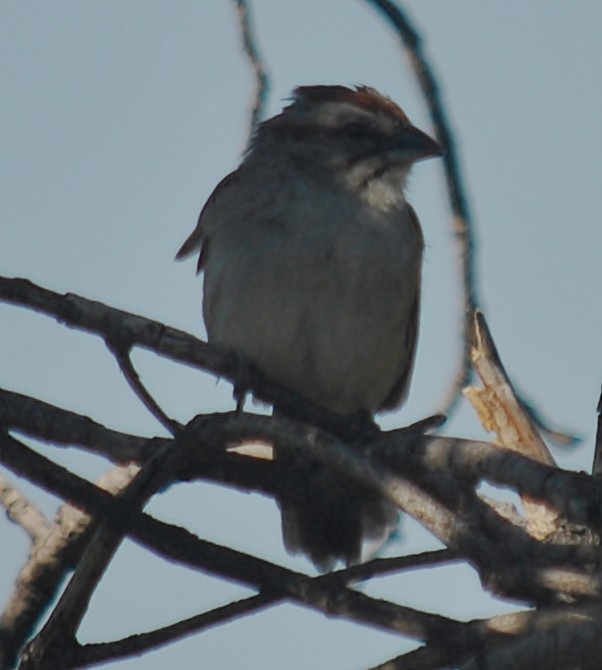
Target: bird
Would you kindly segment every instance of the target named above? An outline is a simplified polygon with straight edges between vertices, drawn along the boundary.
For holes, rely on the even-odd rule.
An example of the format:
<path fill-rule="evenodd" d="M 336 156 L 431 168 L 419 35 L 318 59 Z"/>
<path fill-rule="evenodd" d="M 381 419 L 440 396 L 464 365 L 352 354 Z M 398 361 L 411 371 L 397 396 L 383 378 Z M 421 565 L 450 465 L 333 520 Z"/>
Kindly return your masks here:
<path fill-rule="evenodd" d="M 441 155 L 440 144 L 413 125 L 397 103 L 369 86 L 305 85 L 295 88 L 283 111 L 257 125 L 239 167 L 219 183 L 200 212 L 197 226 L 176 253 L 177 260 L 198 253 L 197 272 L 204 275 L 202 310 L 209 343 L 237 355 L 274 383 L 343 418 L 367 417 L 399 407 L 406 399 L 414 363 L 419 322 L 421 277 L 424 242 L 420 221 L 405 196 L 406 181 L 414 162 Z M 323 572 L 340 561 L 348 565 L 361 562 L 366 544 L 384 542 L 397 523 L 397 510 L 376 491 L 352 482 L 316 462 L 299 461 L 280 453 L 275 445 L 276 458 L 297 468 L 297 480 L 276 497 L 281 510 L 284 545 L 290 553 L 303 553 Z"/>

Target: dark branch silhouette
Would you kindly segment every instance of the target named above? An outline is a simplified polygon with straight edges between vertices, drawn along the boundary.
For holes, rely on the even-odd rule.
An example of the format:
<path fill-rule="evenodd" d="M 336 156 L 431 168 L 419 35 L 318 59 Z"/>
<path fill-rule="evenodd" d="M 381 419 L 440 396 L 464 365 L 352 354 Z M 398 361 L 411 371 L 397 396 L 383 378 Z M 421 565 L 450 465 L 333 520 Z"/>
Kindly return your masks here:
<path fill-rule="evenodd" d="M 257 124 L 261 121 L 263 117 L 269 91 L 269 77 L 263 60 L 261 57 L 257 43 L 257 39 L 253 30 L 249 4 L 247 0 L 234 0 L 238 15 L 240 24 L 242 44 L 254 74 L 255 78 L 255 87 L 248 135 L 251 136 Z"/>

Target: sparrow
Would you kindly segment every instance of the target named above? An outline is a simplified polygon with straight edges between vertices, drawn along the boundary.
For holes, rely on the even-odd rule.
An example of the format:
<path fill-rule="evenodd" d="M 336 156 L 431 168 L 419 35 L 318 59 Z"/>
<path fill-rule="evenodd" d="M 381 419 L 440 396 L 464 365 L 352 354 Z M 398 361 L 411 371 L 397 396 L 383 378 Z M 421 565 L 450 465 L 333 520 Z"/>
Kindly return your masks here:
<path fill-rule="evenodd" d="M 413 163 L 442 154 L 438 143 L 416 127 L 393 101 L 368 86 L 311 85 L 297 87 L 284 111 L 258 125 L 239 167 L 220 182 L 201 211 L 197 226 L 178 251 L 177 260 L 198 252 L 197 271 L 204 273 L 203 314 L 209 342 L 242 358 L 273 382 L 342 417 L 373 416 L 378 412 L 395 409 L 406 399 L 415 357 L 419 320 L 421 272 L 424 243 L 420 222 L 403 192 Z M 397 510 L 373 490 L 350 481 L 315 462 L 296 462 L 280 453 L 275 445 L 276 458 L 289 461 L 299 476 L 278 496 L 285 546 L 290 553 L 304 552 L 320 570 L 330 569 L 339 559 L 349 565 L 360 561 L 366 541 L 383 542 L 397 522 Z"/>

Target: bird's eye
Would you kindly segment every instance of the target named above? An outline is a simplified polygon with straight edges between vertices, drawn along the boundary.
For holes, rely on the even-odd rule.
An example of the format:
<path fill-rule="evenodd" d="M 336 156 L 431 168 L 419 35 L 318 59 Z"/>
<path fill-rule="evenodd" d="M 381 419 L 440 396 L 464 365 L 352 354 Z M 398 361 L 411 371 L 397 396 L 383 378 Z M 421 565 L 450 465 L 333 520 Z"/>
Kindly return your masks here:
<path fill-rule="evenodd" d="M 342 130 L 347 137 L 354 139 L 359 139 L 368 136 L 371 132 L 370 128 L 365 123 L 359 122 L 349 122 L 343 126 Z"/>

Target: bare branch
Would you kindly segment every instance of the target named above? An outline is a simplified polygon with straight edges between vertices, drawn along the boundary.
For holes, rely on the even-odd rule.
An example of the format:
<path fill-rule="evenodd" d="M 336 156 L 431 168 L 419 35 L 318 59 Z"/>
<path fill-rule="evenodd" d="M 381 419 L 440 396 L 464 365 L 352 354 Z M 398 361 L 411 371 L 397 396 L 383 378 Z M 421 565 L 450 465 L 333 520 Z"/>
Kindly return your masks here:
<path fill-rule="evenodd" d="M 418 469 L 447 474 L 465 481 L 484 479 L 495 484 L 512 487 L 522 493 L 547 502 L 576 523 L 597 524 L 600 512 L 592 503 L 600 494 L 594 480 L 586 475 L 554 469 L 486 443 L 445 437 L 425 437 L 410 431 L 391 431 L 370 444 L 366 458 L 376 457 L 394 471 L 410 473 Z M 259 489 L 270 491 L 269 482 L 263 481 L 260 474 L 277 465 L 271 462 L 223 453 L 229 445 L 255 439 L 282 442 L 284 447 L 296 448 L 314 458 L 322 458 L 322 446 L 337 444 L 337 439 L 315 430 L 311 432 L 294 421 L 246 414 L 234 415 L 229 414 L 195 418 L 196 425 L 204 424 L 195 444 L 202 442 L 204 449 L 190 449 L 184 456 L 178 478 L 210 477 L 236 484 L 236 477 L 228 477 L 219 471 L 220 463 L 227 464 L 240 474 L 247 468 L 257 477 Z M 131 459 L 141 462 L 151 453 L 170 441 L 163 438 L 146 439 L 109 430 L 87 418 L 11 392 L 0 391 L 3 412 L 0 421 L 6 428 L 24 430 L 30 420 L 28 435 L 65 444 L 80 444 L 99 453 L 107 454 L 116 461 Z M 356 458 L 348 447 L 340 445 L 337 449 L 349 459 Z M 241 475 L 240 487 L 254 486 L 252 481 Z M 119 449 L 109 450 L 110 442 L 118 445 Z M 363 478 L 356 467 L 356 477 Z"/>
<path fill-rule="evenodd" d="M 405 442 L 398 436 L 388 442 L 385 438 L 375 443 L 371 454 L 360 453 L 329 435 L 287 419 L 235 414 L 200 418 L 192 422 L 181 437 L 191 448 L 183 450 L 178 467 L 190 477 L 200 469 L 193 464 L 204 454 L 225 450 L 227 445 L 255 437 L 278 441 L 280 448 L 296 450 L 380 492 L 417 519 L 442 541 L 484 571 L 482 577 L 495 591 L 507 595 L 539 600 L 559 591 L 591 597 L 600 591 L 599 577 L 588 574 L 587 566 L 576 570 L 569 561 L 574 561 L 593 560 L 584 547 L 541 546 L 493 512 L 480 500 L 450 479 L 450 475 L 461 473 L 460 483 L 485 474 L 498 483 L 519 482 L 519 487 L 539 498 L 550 499 L 580 521 L 596 521 L 598 512 L 590 506 L 595 482 L 586 475 L 559 471 L 484 444 L 444 438 L 419 438 L 411 435 Z M 510 551 L 505 570 L 488 576 L 488 570 L 505 551 Z M 418 478 L 418 485 L 393 473 L 389 468 Z M 386 470 L 377 465 L 376 455 L 388 464 Z M 524 558 L 518 565 L 513 557 L 517 552 Z M 4 450 L 3 458 L 6 463 L 11 452 Z M 261 467 L 276 465 L 261 460 Z M 242 460 L 257 461 L 238 456 Z"/>
<path fill-rule="evenodd" d="M 12 522 L 20 526 L 29 536 L 33 543 L 46 536 L 52 526 L 47 520 L 40 509 L 14 486 L 10 484 L 6 478 L 0 474 L 0 504 L 5 508 L 7 516 Z"/>
<path fill-rule="evenodd" d="M 378 558 L 331 573 L 333 578 L 337 578 L 346 583 L 365 581 L 375 576 L 382 576 L 392 573 L 438 565 L 456 562 L 460 560 L 453 552 L 447 549 L 440 549 L 411 555 L 385 558 Z"/>
<path fill-rule="evenodd" d="M 466 387 L 463 392 L 470 401 L 486 431 L 494 431 L 500 446 L 518 452 L 547 465 L 554 466 L 555 462 L 546 445 L 537 430 L 530 416 L 517 396 L 504 368 L 483 314 L 477 310 L 474 320 L 475 337 L 471 353 L 472 361 L 484 387 Z M 527 531 L 539 539 L 544 539 L 549 536 L 556 530 L 557 512 L 533 500 L 527 496 L 522 496 L 522 502 L 528 520 Z"/>
<path fill-rule="evenodd" d="M 384 436 L 372 445 L 371 450 L 379 455 L 391 469 L 412 473 L 413 469 L 426 469 L 434 473 L 445 472 L 452 476 L 465 481 L 485 480 L 493 484 L 509 487 L 524 495 L 547 502 L 575 523 L 594 525 L 599 524 L 602 511 L 596 503 L 602 495 L 601 485 L 584 473 L 566 471 L 539 463 L 520 455 L 485 442 L 443 437 L 425 436 L 412 442 Z"/>
<path fill-rule="evenodd" d="M 234 380 L 235 362 L 219 352 L 214 348 L 184 332 L 155 321 L 113 308 L 96 301 L 89 300 L 70 293 L 62 295 L 38 286 L 25 279 L 0 277 L 0 298 L 6 302 L 29 308 L 52 317 L 66 326 L 97 335 L 123 349 L 136 346 L 151 350 L 174 361 L 188 364 Z"/>
<path fill-rule="evenodd" d="M 90 599 L 108 564 L 112 559 L 123 537 L 123 531 L 97 518 L 94 522 L 94 534 L 77 565 L 74 573 L 44 627 L 27 646 L 26 655 L 28 667 L 54 667 L 58 669 L 72 667 L 72 657 L 77 647 L 76 633 L 89 604 Z M 173 459 L 173 450 L 165 446 L 152 456 L 123 491 L 117 495 L 125 522 L 132 512 L 141 507 L 155 491 L 172 478 L 170 464 Z M 78 489 L 83 486 L 88 495 L 98 495 L 101 490 L 63 469 L 53 465 L 64 481 L 76 482 Z M 3 451 L 25 452 L 25 447 L 9 436 L 0 437 Z M 103 492 L 102 496 L 112 501 L 112 496 Z M 32 460 L 32 452 L 27 457 Z"/>
<path fill-rule="evenodd" d="M 464 392 L 468 396 L 479 415 L 484 428 L 488 431 L 495 431 L 501 446 L 516 451 L 544 464 L 555 466 L 555 462 L 549 450 L 534 426 L 531 418 L 523 409 L 505 370 L 483 314 L 478 310 L 474 316 L 474 344 L 471 351 L 472 362 L 485 388 L 468 387 Z"/>
<path fill-rule="evenodd" d="M 409 478 L 421 473 L 429 473 L 433 476 L 450 477 L 475 484 L 481 479 L 500 485 L 512 487 L 523 493 L 548 502 L 576 523 L 598 524 L 601 511 L 592 501 L 602 494 L 601 485 L 588 475 L 553 468 L 484 442 L 437 436 L 425 436 L 395 431 L 383 434 L 380 438 L 357 447 L 343 443 L 335 437 L 287 418 L 230 413 L 221 415 L 203 416 L 193 420 L 188 427 L 189 439 L 196 439 L 195 444 L 202 443 L 206 449 L 224 449 L 226 445 L 255 439 L 278 443 L 280 448 L 293 450 L 300 455 L 323 463 L 366 485 L 371 486 L 389 497 L 403 497 L 403 492 L 387 490 L 387 477 L 398 477 L 397 473 L 405 473 Z M 198 448 L 186 453 L 186 468 L 197 476 L 200 469 L 194 464 L 199 452 Z M 374 470 L 384 464 L 388 469 L 385 475 Z"/>
<path fill-rule="evenodd" d="M 461 640 L 452 648 L 446 648 L 434 641 L 428 643 L 420 648 L 378 665 L 370 670 L 439 670 L 459 667 L 474 670 L 485 668 L 521 668 L 525 670 L 540 667 L 541 658 L 552 656 L 554 660 L 541 666 L 561 670 L 569 668 L 587 668 L 593 648 L 585 646 L 581 651 L 583 662 L 567 665 L 566 654 L 576 654 L 578 650 L 563 649 L 559 657 L 555 657 L 557 640 L 550 638 L 550 633 L 554 634 L 563 629 L 590 623 L 600 618 L 598 605 L 588 605 L 550 607 L 538 610 L 528 610 L 465 623 L 465 629 L 480 636 L 479 642 L 471 647 L 463 644 Z M 543 656 L 538 656 L 532 648 L 538 644 L 543 644 Z M 571 637 L 567 636 L 566 647 L 570 647 Z M 563 663 L 557 665 L 561 658 L 565 659 Z M 528 655 L 524 659 L 525 648 Z"/>
<path fill-rule="evenodd" d="M 99 644 L 90 644 L 82 646 L 77 657 L 77 667 L 84 667 L 119 658 L 148 652 L 167 643 L 174 642 L 187 636 L 244 615 L 262 610 L 283 600 L 283 595 L 262 593 L 214 609 L 152 632 L 132 636 L 115 642 Z M 391 572 L 434 565 L 457 560 L 449 550 L 439 550 L 416 555 L 374 560 L 364 564 L 350 567 L 330 574 L 323 581 L 343 584 L 353 581 L 361 581 L 377 575 L 382 576 Z"/>
<path fill-rule="evenodd" d="M 571 562 L 582 556 L 595 563 L 595 552 L 583 552 L 587 547 L 554 547 L 537 543 L 522 530 L 511 525 L 463 487 L 450 480 L 446 470 L 451 474 L 465 467 L 454 448 L 463 442 L 429 437 L 404 442 L 399 438 L 393 440 L 394 447 L 385 458 L 386 437 L 375 444 L 387 465 L 395 463 L 394 472 L 405 472 L 405 478 L 379 466 L 374 459 L 314 429 L 306 429 L 306 442 L 295 436 L 296 424 L 290 420 L 244 415 L 224 419 L 224 425 L 203 426 L 203 443 L 209 445 L 217 439 L 235 441 L 241 439 L 245 423 L 263 424 L 262 438 L 277 440 L 280 448 L 301 449 L 306 456 L 377 490 L 424 525 L 440 540 L 480 569 L 482 579 L 494 592 L 534 601 L 546 600 L 559 592 L 596 598 L 600 592 L 600 578 L 590 574 L 587 564 L 576 570 Z M 490 450 L 492 479 L 500 478 L 494 463 L 502 464 L 501 472 L 514 458 L 514 481 L 518 481 L 536 497 L 553 500 L 577 520 L 595 523 L 600 511 L 591 504 L 595 486 L 591 477 L 578 473 L 561 472 L 484 444 Z M 463 443 L 466 447 L 466 474 L 484 471 L 479 455 L 473 455 L 470 447 L 477 443 Z M 532 480 L 523 476 L 523 468 L 535 476 Z M 431 464 L 431 477 L 424 469 Z M 194 435 L 195 427 L 193 421 L 189 428 Z M 495 573 L 488 572 L 495 565 Z"/>
<path fill-rule="evenodd" d="M 74 664 L 79 668 L 89 667 L 110 661 L 140 655 L 204 630 L 211 627 L 222 624 L 245 615 L 255 613 L 264 609 L 281 599 L 273 595 L 259 594 L 211 610 L 176 623 L 150 632 L 130 636 L 123 639 L 107 643 L 87 644 L 80 647 L 77 652 Z"/>
<path fill-rule="evenodd" d="M 580 670 L 599 670 L 602 653 L 602 619 L 600 605 L 598 604 L 539 613 L 539 620 L 531 621 L 529 626 L 521 628 L 523 634 L 502 645 L 497 645 L 490 648 L 484 647 L 476 653 L 471 654 L 471 658 L 460 666 L 460 670 L 479 670 L 484 667 L 493 668 L 497 670 L 531 670 L 537 666 L 549 670 L 564 670 L 576 668 Z"/>
<path fill-rule="evenodd" d="M 280 444 L 278 448 L 294 450 L 381 492 L 427 527 L 438 538 L 478 568 L 483 581 L 493 592 L 543 603 L 561 593 L 574 597 L 599 597 L 600 575 L 591 573 L 592 555 L 583 548 L 540 546 L 496 514 L 470 490 L 480 478 L 509 485 L 536 498 L 548 500 L 571 519 L 592 524 L 601 513 L 591 506 L 596 497 L 592 478 L 574 473 L 565 473 L 484 444 L 446 438 L 425 438 L 420 431 L 437 424 L 431 421 L 375 439 L 359 451 L 325 432 L 288 420 L 240 414 L 232 416 L 198 417 L 175 440 L 196 447 L 183 450 L 173 462 L 170 480 L 203 476 L 276 493 L 275 482 L 285 482 L 287 477 L 273 477 L 280 464 L 227 453 L 227 447 L 256 437 Z M 108 341 L 129 347 L 135 343 L 173 358 L 200 359 L 217 368 L 229 369 L 228 357 L 182 332 L 73 296 L 58 296 L 24 281 L 0 279 L 0 293 L 8 293 L 11 301 L 31 305 L 89 331 L 98 332 Z M 3 427 L 23 430 L 32 436 L 43 431 L 60 443 L 89 442 L 94 450 L 120 461 L 126 453 L 141 461 L 156 449 L 168 449 L 169 440 L 144 440 L 110 431 L 92 421 L 9 392 L 1 392 Z M 61 647 L 65 663 L 79 653 L 73 634 L 97 580 L 122 537 L 111 526 L 106 528 L 103 548 L 89 551 L 90 559 L 83 561 L 59 608 L 29 653 L 48 662 Z M 425 639 L 416 633 L 414 619 L 406 611 L 401 625 L 406 634 Z M 374 611 L 363 615 L 364 605 L 354 603 L 352 617 L 387 617 Z M 44 476 L 37 482 L 48 487 L 48 463 L 43 464 Z M 2 458 L 7 459 L 9 438 L 3 441 Z M 66 427 L 56 428 L 51 422 L 66 419 Z M 74 489 L 67 496 L 77 501 L 81 491 Z M 500 568 L 500 555 L 510 553 Z M 280 394 L 267 383 L 268 393 Z M 60 490 L 64 492 L 65 480 L 60 477 Z M 121 516 L 133 515 L 131 507 Z M 244 568 L 256 570 L 255 563 Z M 237 362 L 231 366 L 239 374 Z M 515 559 L 519 553 L 524 565 Z M 234 578 L 228 570 L 223 576 Z M 114 445 L 123 446 L 122 454 Z"/>
<path fill-rule="evenodd" d="M 408 468 L 432 468 L 433 473 L 447 473 L 465 480 L 484 478 L 494 483 L 518 488 L 520 492 L 548 502 L 578 524 L 595 522 L 597 511 L 591 504 L 594 482 L 586 475 L 555 470 L 495 448 L 489 444 L 452 438 L 428 437 L 424 439 L 411 431 L 405 433 L 393 432 L 372 443 L 371 452 L 385 459 L 387 466 L 397 471 L 412 472 Z M 274 440 L 303 445 L 302 449 L 313 457 L 320 458 L 319 450 L 307 451 L 307 435 L 320 435 L 320 444 L 327 440 L 321 432 L 307 433 L 306 427 L 291 429 L 295 422 L 243 414 L 238 416 L 199 417 L 196 421 L 207 422 L 203 434 L 207 445 L 213 440 L 222 453 L 225 445 L 252 439 Z M 107 430 L 95 424 L 89 432 L 94 437 L 99 450 L 109 439 L 124 445 L 128 456 L 140 459 L 166 442 L 162 439 L 146 440 Z M 28 405 L 34 417 L 41 408 L 48 407 L 50 416 L 60 420 L 66 413 L 36 401 L 5 392 L 3 396 L 10 401 L 6 417 L 2 417 L 2 423 L 10 428 L 21 426 L 27 414 L 21 415 L 18 410 L 22 404 Z M 196 450 L 198 464 L 194 462 L 194 456 L 186 454 L 189 476 L 199 476 L 199 467 L 207 465 L 208 451 Z M 51 430 L 40 435 L 73 441 L 74 434 Z M 233 453 L 231 463 L 249 463 L 250 467 L 260 468 L 266 465 L 253 459 L 236 458 Z M 83 419 L 67 412 L 68 418 L 76 423 Z M 43 425 L 50 422 L 42 414 L 37 423 Z M 341 451 L 353 458 L 347 447 L 340 447 Z M 30 435 L 40 436 L 34 428 L 30 428 Z M 90 420 L 85 419 L 85 426 L 89 428 Z M 336 438 L 330 438 L 332 444 L 336 443 Z"/>
<path fill-rule="evenodd" d="M 239 19 L 243 47 L 253 71 L 255 78 L 255 90 L 249 130 L 249 142 L 257 125 L 262 120 L 269 90 L 269 77 L 259 51 L 251 20 L 249 4 L 247 0 L 234 0 Z"/>
<path fill-rule="evenodd" d="M 131 361 L 131 349 L 129 348 L 125 351 L 121 351 L 118 345 L 107 342 L 107 345 L 115 357 L 124 376 L 130 387 L 146 408 L 169 433 L 176 434 L 178 430 L 182 428 L 181 424 L 168 417 L 143 384 Z"/>
<path fill-rule="evenodd" d="M 268 592 L 277 592 L 325 613 L 376 626 L 381 629 L 423 639 L 433 637 L 448 638 L 454 634 L 460 624 L 450 619 L 425 613 L 382 600 L 378 600 L 342 586 L 334 574 L 313 578 L 275 565 L 263 560 L 203 541 L 183 529 L 146 518 L 141 522 L 142 515 L 137 519 L 132 533 L 133 537 L 171 560 L 229 578 Z"/>
<path fill-rule="evenodd" d="M 89 537 L 90 517 L 86 514 L 65 503 L 59 510 L 54 522 L 46 534 L 33 543 L 28 559 L 19 574 L 13 591 L 0 618 L 0 668 L 12 668 L 18 652 L 38 624 L 56 595 L 66 574 L 73 569 Z M 131 479 L 137 470 L 135 466 L 112 468 L 101 477 L 98 484 L 102 489 L 114 493 L 122 489 Z"/>
<path fill-rule="evenodd" d="M 482 443 L 420 436 L 413 432 L 380 438 L 366 454 L 338 442 L 336 438 L 288 419 L 236 414 L 196 418 L 178 438 L 182 461 L 173 464 L 173 478 L 181 470 L 191 476 L 198 454 L 227 454 L 227 445 L 255 437 L 278 441 L 280 448 L 299 450 L 350 477 L 374 487 L 417 518 L 438 537 L 483 570 L 481 577 L 494 591 L 528 599 L 549 599 L 551 594 L 564 593 L 597 598 L 600 592 L 599 576 L 577 567 L 594 557 L 587 547 L 558 547 L 541 545 L 510 525 L 465 491 L 461 494 L 457 484 L 490 474 L 492 480 L 502 482 L 507 478 L 543 497 L 559 498 L 572 516 L 591 518 L 592 479 L 583 474 L 563 472 Z M 82 489 L 81 481 L 73 488 L 73 476 L 31 452 L 15 466 L 14 441 L 8 437 L 2 444 L 2 458 L 6 464 L 39 484 L 79 502 L 82 495 L 89 496 L 95 489 L 88 484 Z M 140 541 L 172 559 L 189 564 L 192 545 L 203 541 L 191 538 L 183 530 L 159 527 L 152 520 L 153 529 L 141 535 L 137 525 L 129 532 Z M 195 550 L 210 555 L 209 563 L 204 559 L 196 566 L 238 580 L 248 580 L 248 574 L 266 570 L 251 559 L 242 567 L 230 550 L 204 543 Z M 120 520 L 139 519 L 130 507 L 110 513 L 111 505 L 123 504 L 112 500 L 95 507 L 115 523 L 113 515 Z M 343 609 L 345 616 L 362 617 L 385 616 L 374 611 L 363 616 L 365 604 L 353 602 L 352 610 Z M 418 485 L 378 466 L 379 457 L 395 469 L 417 477 Z M 405 613 L 401 626 L 406 635 L 416 635 L 414 614 Z M 164 546 L 156 547 L 150 536 L 164 539 Z M 450 475 L 461 475 L 456 485 L 448 479 Z M 179 537 L 183 539 L 183 549 L 175 551 Z M 259 460 L 237 456 L 243 461 L 254 462 Z M 489 565 L 495 565 L 495 573 L 488 574 Z M 276 465 L 262 460 L 262 467 Z M 505 560 L 499 558 L 507 551 L 511 552 Z M 521 555 L 521 562 L 515 561 L 515 555 Z M 342 576 L 335 574 L 339 584 Z"/>
<path fill-rule="evenodd" d="M 328 614 L 340 616 L 422 639 L 434 637 L 441 639 L 453 638 L 458 623 L 444 617 L 422 613 L 412 609 L 374 599 L 341 586 L 338 575 L 327 575 L 313 579 L 239 552 L 201 540 L 185 530 L 159 521 L 132 508 L 128 500 L 115 498 L 31 451 L 11 438 L 6 437 L 2 439 L 3 457 L 9 456 L 9 468 L 15 452 L 22 451 L 21 460 L 32 481 L 60 495 L 67 493 L 74 503 L 88 509 L 90 513 L 101 514 L 112 526 L 130 534 L 137 541 L 175 562 L 207 571 L 271 593 L 275 591 Z M 71 657 L 75 652 L 69 641 L 75 617 L 79 617 L 81 604 L 77 599 L 72 610 L 61 616 L 60 608 L 53 613 L 47 626 L 29 648 L 29 657 L 39 663 L 47 659 L 48 650 L 57 652 L 59 645 L 68 645 Z M 65 600 L 70 600 L 73 578 L 66 590 Z M 63 625 L 60 631 L 55 623 L 60 617 Z M 170 468 L 161 468 L 161 476 Z M 145 487 L 151 486 L 149 481 L 143 483 Z M 46 471 L 41 475 L 41 464 Z"/>
<path fill-rule="evenodd" d="M 577 444 L 581 438 L 577 435 L 570 433 L 565 430 L 561 430 L 553 425 L 551 420 L 543 416 L 542 411 L 527 400 L 525 396 L 517 391 L 517 398 L 521 405 L 524 411 L 530 418 L 533 423 L 544 436 L 559 446 L 565 447 Z"/>
<path fill-rule="evenodd" d="M 142 462 L 148 454 L 165 442 L 162 438 L 149 439 L 126 434 L 106 428 L 88 417 L 56 407 L 42 401 L 0 388 L 0 428 L 15 430 L 28 436 L 64 446 L 75 446 L 105 457 L 116 463 L 132 461 Z"/>
<path fill-rule="evenodd" d="M 208 628 L 290 600 L 315 611 L 413 638 L 425 646 L 379 666 L 380 670 L 530 668 L 595 670 L 602 654 L 602 630 L 599 534 L 602 514 L 602 396 L 600 400 L 593 476 L 559 470 L 536 431 L 539 426 L 561 441 L 573 439 L 541 425 L 536 412 L 514 393 L 482 318 L 473 336 L 472 319 L 478 305 L 474 253 L 474 228 L 452 130 L 441 99 L 441 91 L 418 34 L 402 8 L 393 0 L 368 0 L 397 31 L 424 94 L 439 141 L 445 148 L 444 165 L 462 276 L 464 316 L 464 352 L 444 405 L 452 412 L 471 373 L 469 354 L 472 344 L 481 352 L 475 363 L 494 402 L 479 393 L 479 400 L 492 417 L 501 443 L 510 448 L 527 447 L 528 458 L 482 442 L 424 436 L 443 421 L 435 416 L 411 426 L 385 434 L 325 411 L 268 382 L 253 368 L 242 370 L 240 360 L 174 328 L 70 294 L 60 295 L 21 279 L 0 278 L 0 300 L 38 310 L 70 326 L 102 337 L 133 391 L 173 437 L 148 439 L 113 431 L 87 418 L 0 388 L 0 461 L 13 471 L 65 500 L 53 525 L 15 489 L 0 478 L 0 502 L 32 538 L 32 550 L 0 621 L 0 668 L 10 668 L 70 570 L 75 571 L 48 622 L 26 648 L 21 668 L 31 670 L 85 667 L 144 653 Z M 234 448 L 256 438 L 369 487 L 408 513 L 450 548 L 422 554 L 375 560 L 315 578 L 199 538 L 182 528 L 164 523 L 142 512 L 143 504 L 160 489 L 179 481 L 202 479 L 277 496 L 292 478 L 292 466 L 281 460 L 266 460 Z M 80 645 L 76 634 L 96 586 L 125 535 L 166 560 L 256 589 L 257 594 L 158 629 L 107 643 Z M 490 592 L 536 605 L 534 610 L 464 623 L 367 596 L 348 585 L 377 576 L 461 560 L 468 560 Z M 168 417 L 141 380 L 131 360 L 132 348 L 138 346 L 230 380 L 238 393 L 252 390 L 257 398 L 280 405 L 298 420 L 238 414 L 198 416 L 185 427 Z M 139 464 L 110 470 L 108 492 L 75 475 L 20 443 L 13 431 L 61 445 L 81 447 L 120 464 L 131 460 Z M 519 514 L 475 493 L 481 480 L 508 486 L 555 509 L 547 545 L 528 535 Z M 262 118 L 269 83 L 250 18 L 248 0 L 234 0 L 240 23 L 243 46 L 254 73 L 255 89 L 249 136 Z"/>
<path fill-rule="evenodd" d="M 247 365 L 242 376 L 240 358 L 230 353 L 224 352 L 184 332 L 152 320 L 110 307 L 102 303 L 71 294 L 62 295 L 38 286 L 28 280 L 15 278 L 0 277 L 0 299 L 10 303 L 26 307 L 53 317 L 67 326 L 100 336 L 114 347 L 125 350 L 135 346 L 150 350 L 171 360 L 189 365 L 227 379 L 238 388 L 246 387 L 252 390 L 257 399 L 270 403 L 276 402 L 286 413 L 345 437 L 357 437 L 358 431 L 365 430 L 365 422 L 360 422 L 334 414 L 268 381 L 256 370 Z"/>
<path fill-rule="evenodd" d="M 465 392 L 480 417 L 485 430 L 496 430 L 501 444 L 507 448 L 524 452 L 532 458 L 551 465 L 556 463 L 538 432 L 539 429 L 557 442 L 565 445 L 577 442 L 577 438 L 544 425 L 536 410 L 525 401 L 516 391 L 505 370 L 482 311 L 477 310 L 474 315 L 474 333 L 471 357 L 474 366 L 485 386 L 483 391 L 468 387 Z M 495 419 L 499 411 L 502 415 Z"/>

